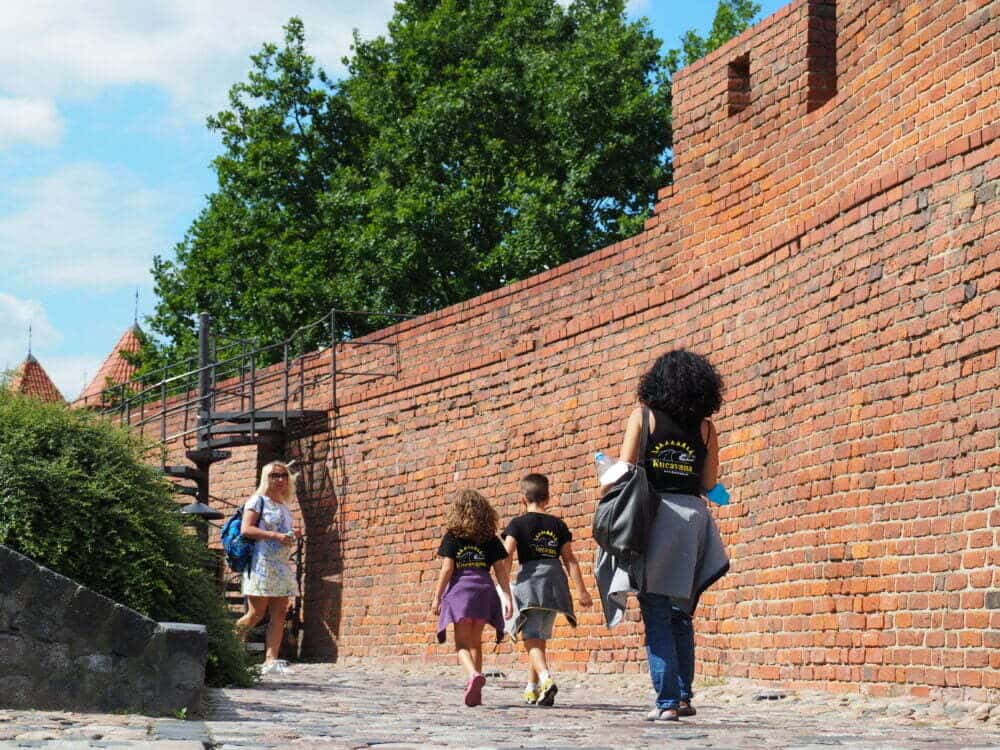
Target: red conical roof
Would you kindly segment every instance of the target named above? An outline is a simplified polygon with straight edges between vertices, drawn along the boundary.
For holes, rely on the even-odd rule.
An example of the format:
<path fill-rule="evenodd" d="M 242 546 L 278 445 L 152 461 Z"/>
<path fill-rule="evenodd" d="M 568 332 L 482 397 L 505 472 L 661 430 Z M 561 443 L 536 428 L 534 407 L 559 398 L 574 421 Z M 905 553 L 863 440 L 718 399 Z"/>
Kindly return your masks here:
<path fill-rule="evenodd" d="M 64 399 L 60 392 L 38 361 L 30 353 L 24 362 L 16 369 L 8 386 L 10 391 L 35 398 L 45 402 L 54 402 L 65 403 Z"/>
<path fill-rule="evenodd" d="M 77 399 L 73 403 L 73 407 L 99 407 L 107 399 L 103 397 L 104 391 L 110 386 L 120 385 L 130 382 L 136 370 L 136 366 L 123 357 L 123 353 L 137 353 L 142 346 L 141 331 L 137 325 L 132 325 L 121 337 L 103 363 L 94 377 Z"/>

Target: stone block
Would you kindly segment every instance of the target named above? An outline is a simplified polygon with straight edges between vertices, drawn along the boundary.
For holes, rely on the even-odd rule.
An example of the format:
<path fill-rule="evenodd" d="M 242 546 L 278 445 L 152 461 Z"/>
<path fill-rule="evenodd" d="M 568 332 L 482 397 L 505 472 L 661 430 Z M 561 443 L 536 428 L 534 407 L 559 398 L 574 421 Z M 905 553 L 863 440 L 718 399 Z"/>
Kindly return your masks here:
<path fill-rule="evenodd" d="M 114 604 L 109 624 L 103 635 L 108 639 L 106 646 L 114 653 L 122 656 L 131 657 L 138 657 L 144 652 L 157 629 L 157 623 L 122 605 Z"/>
<path fill-rule="evenodd" d="M 204 626 L 200 625 L 176 623 L 162 623 L 156 635 L 157 644 L 158 678 L 158 689 L 162 694 L 174 696 L 174 701 L 194 712 L 200 707 L 204 684 L 204 672 L 208 648 L 207 632 Z"/>
<path fill-rule="evenodd" d="M 77 590 L 68 605 L 63 616 L 63 628 L 70 632 L 91 632 L 96 637 L 104 636 L 114 612 L 114 603 L 107 598 L 91 590 L 81 586 Z"/>
<path fill-rule="evenodd" d="M 31 561 L 8 547 L 0 546 L 0 595 L 6 595 L 15 591 L 28 577 L 35 567 Z"/>
<path fill-rule="evenodd" d="M 64 614 L 78 587 L 73 581 L 44 568 L 38 568 L 38 573 L 27 576 L 13 595 L 19 612 L 13 619 L 13 628 L 44 641 L 55 640 L 61 627 Z"/>
<path fill-rule="evenodd" d="M 208 645 L 205 626 L 170 623 L 162 625 L 39 565 L 0 545 L 0 580 L 6 579 L 8 595 L 0 598 L 0 707 L 113 712 L 125 711 L 157 715 L 171 714 L 182 708 L 194 713 L 200 707 Z"/>

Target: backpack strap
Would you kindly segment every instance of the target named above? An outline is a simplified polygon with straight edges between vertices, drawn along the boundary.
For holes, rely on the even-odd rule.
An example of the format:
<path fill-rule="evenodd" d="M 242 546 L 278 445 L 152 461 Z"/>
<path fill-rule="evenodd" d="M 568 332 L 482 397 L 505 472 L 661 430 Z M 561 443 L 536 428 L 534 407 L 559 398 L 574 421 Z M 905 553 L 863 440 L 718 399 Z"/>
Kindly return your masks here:
<path fill-rule="evenodd" d="M 644 405 L 640 406 L 642 419 L 641 424 L 640 438 L 636 463 L 637 466 L 644 465 L 646 458 L 646 451 L 649 428 L 649 409 Z"/>

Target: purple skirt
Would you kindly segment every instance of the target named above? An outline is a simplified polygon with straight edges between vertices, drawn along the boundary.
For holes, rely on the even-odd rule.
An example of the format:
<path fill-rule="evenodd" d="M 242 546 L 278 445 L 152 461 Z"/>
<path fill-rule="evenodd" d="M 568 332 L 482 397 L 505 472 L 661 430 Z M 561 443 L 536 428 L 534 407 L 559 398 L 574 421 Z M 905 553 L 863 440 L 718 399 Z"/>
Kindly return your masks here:
<path fill-rule="evenodd" d="M 442 600 L 437 635 L 439 643 L 445 643 L 447 626 L 465 619 L 481 620 L 495 628 L 497 644 L 502 641 L 504 632 L 504 622 L 502 614 L 502 605 L 489 572 L 485 570 L 462 570 L 454 573 Z"/>

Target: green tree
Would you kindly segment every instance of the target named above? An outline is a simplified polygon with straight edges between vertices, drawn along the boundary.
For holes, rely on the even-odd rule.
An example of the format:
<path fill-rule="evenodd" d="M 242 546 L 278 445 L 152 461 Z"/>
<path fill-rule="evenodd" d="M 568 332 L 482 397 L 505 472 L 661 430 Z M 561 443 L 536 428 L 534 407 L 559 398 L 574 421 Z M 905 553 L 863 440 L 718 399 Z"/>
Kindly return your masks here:
<path fill-rule="evenodd" d="M 210 638 L 206 677 L 209 684 L 251 684 L 242 644 L 236 639 L 224 602 L 206 566 L 209 553 L 195 537 L 184 532 L 169 484 L 141 459 L 139 442 L 129 433 L 83 410 L 72 410 L 62 404 L 48 404 L 0 389 L 0 543 L 14 548 L 34 560 L 156 620 L 206 624 Z"/>
<path fill-rule="evenodd" d="M 564 8 L 555 0 L 405 0 L 398 2 L 386 35 L 367 41 L 357 36 L 344 80 L 332 82 L 306 53 L 304 25 L 293 18 L 285 28 L 284 46 L 265 45 L 246 80 L 230 89 L 230 108 L 209 119 L 209 127 L 220 134 L 225 152 L 213 162 L 220 185 L 169 260 L 157 257 L 153 269 L 159 301 L 151 326 L 178 350 L 188 355 L 194 349 L 194 317 L 199 310 L 210 312 L 225 332 L 276 341 L 334 307 L 420 313 L 460 301 L 578 257 L 639 231 L 659 188 L 670 181 L 671 64 L 695 52 L 697 33 L 685 36 L 685 51 L 663 56 L 646 20 L 628 21 L 622 0 L 576 0 Z M 742 0 L 722 0 L 706 47 L 745 28 L 757 7 Z M 353 334 L 387 321 L 369 318 L 344 323 Z M 318 327 L 303 345 L 321 344 L 330 334 Z"/>
<path fill-rule="evenodd" d="M 260 53 L 251 57 L 253 67 L 247 80 L 230 88 L 230 108 L 208 119 L 208 127 L 221 135 L 224 152 L 213 161 L 219 187 L 176 248 L 174 260 L 155 257 L 153 270 L 159 302 L 152 320 L 153 328 L 187 355 L 195 350 L 196 314 L 201 311 L 210 311 L 223 328 L 244 338 L 280 339 L 331 303 L 331 283 L 343 270 L 342 253 L 329 240 L 329 220 L 319 205 L 337 170 L 354 157 L 358 142 L 353 119 L 337 89 L 306 53 L 302 22 L 293 18 L 285 28 L 285 47 L 266 43 Z M 151 351 L 143 357 L 149 364 Z"/>
<path fill-rule="evenodd" d="M 339 290 L 342 297 L 382 308 L 424 311 L 437 308 L 530 275 L 637 232 L 657 189 L 667 180 L 663 152 L 669 145 L 669 99 L 657 83 L 660 44 L 644 24 L 626 21 L 622 0 L 588 0 L 563 8 L 552 0 L 509 0 L 505 2 L 440 1 L 399 3 L 387 37 L 365 42 L 358 38 L 343 89 L 352 110 L 371 134 L 352 182 L 356 189 L 339 195 L 349 214 L 360 216 L 364 231 L 347 231 L 342 244 L 355 274 Z"/>
<path fill-rule="evenodd" d="M 682 48 L 668 51 L 664 57 L 664 64 L 671 75 L 682 67 L 689 65 L 720 47 L 728 41 L 746 30 L 755 20 L 761 9 L 760 4 L 749 0 L 720 0 L 716 12 L 711 29 L 707 37 L 703 37 L 694 29 L 687 30 L 681 37 Z"/>

